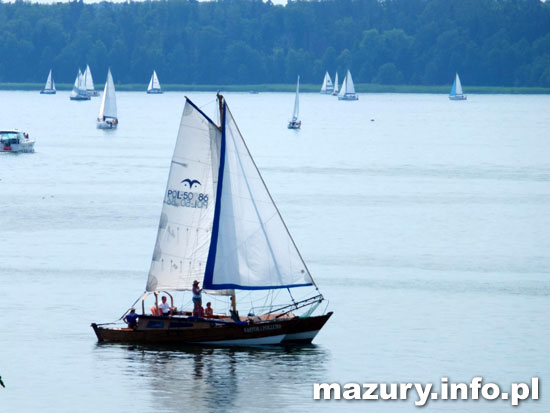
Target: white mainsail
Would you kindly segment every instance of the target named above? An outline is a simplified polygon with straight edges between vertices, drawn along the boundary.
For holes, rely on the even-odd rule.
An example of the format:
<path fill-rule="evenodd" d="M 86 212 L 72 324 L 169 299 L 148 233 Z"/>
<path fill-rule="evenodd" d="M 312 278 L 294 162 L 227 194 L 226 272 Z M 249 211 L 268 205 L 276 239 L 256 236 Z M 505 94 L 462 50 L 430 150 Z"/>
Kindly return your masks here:
<path fill-rule="evenodd" d="M 163 289 L 178 290 L 190 290 L 194 279 L 201 281 L 205 289 L 220 291 L 231 289 L 246 289 L 251 290 L 298 287 L 313 284 L 311 277 L 262 179 L 227 106 L 223 102 L 222 131 L 192 103 L 187 99 L 181 123 L 168 180 L 152 263 L 146 289 L 150 291 Z"/>
<path fill-rule="evenodd" d="M 342 83 L 340 91 L 338 95 L 339 97 L 343 97 L 345 95 L 347 86 L 347 74 L 345 78 L 344 76 L 344 79 Z"/>
<path fill-rule="evenodd" d="M 98 119 L 109 118 L 117 118 L 117 110 L 115 88 L 113 80 L 111 73 L 109 68 L 108 72 L 101 104 L 98 116 Z"/>
<path fill-rule="evenodd" d="M 346 76 L 346 82 L 345 93 L 348 94 L 355 94 L 355 90 L 353 80 L 350 72 L 348 69 Z"/>
<path fill-rule="evenodd" d="M 153 71 L 147 90 L 148 91 L 155 90 L 159 90 L 161 89 L 157 74 L 156 75 L 156 71 Z"/>
<path fill-rule="evenodd" d="M 334 88 L 332 93 L 333 95 L 337 95 L 338 93 L 338 72 L 336 72 L 335 77 Z"/>
<path fill-rule="evenodd" d="M 463 92 L 460 79 L 458 73 L 456 73 L 456 78 L 455 80 L 456 84 L 455 91 L 456 95 L 463 95 Z"/>
<path fill-rule="evenodd" d="M 85 88 L 88 92 L 92 92 L 96 89 L 94 89 L 94 84 L 91 72 L 89 65 L 87 65 L 86 68 L 84 75 L 84 80 Z"/>
<path fill-rule="evenodd" d="M 297 121 L 299 117 L 299 84 L 300 76 L 298 76 L 297 82 L 295 99 L 294 108 L 293 112 L 292 121 Z"/>
<path fill-rule="evenodd" d="M 71 97 L 75 97 L 82 93 L 83 92 L 80 87 L 81 87 L 82 81 L 82 74 L 80 70 L 79 68 L 77 76 L 75 80 L 71 94 Z"/>

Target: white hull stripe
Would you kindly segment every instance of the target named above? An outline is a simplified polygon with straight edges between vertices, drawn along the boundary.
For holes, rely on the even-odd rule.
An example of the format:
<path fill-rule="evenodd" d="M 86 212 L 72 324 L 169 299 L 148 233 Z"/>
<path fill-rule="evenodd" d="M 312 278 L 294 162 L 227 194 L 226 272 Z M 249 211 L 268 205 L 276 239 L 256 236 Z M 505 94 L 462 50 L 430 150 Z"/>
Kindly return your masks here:
<path fill-rule="evenodd" d="M 244 339 L 228 340 L 199 342 L 198 344 L 223 345 L 236 346 L 261 345 L 269 345 L 280 344 L 286 336 L 284 335 L 275 335 L 277 336 L 262 337 L 258 338 Z"/>
<path fill-rule="evenodd" d="M 285 335 L 284 340 L 304 340 L 309 339 L 313 340 L 313 339 L 317 334 L 320 330 L 316 330 L 314 331 L 310 331 L 299 333 L 289 334 Z"/>

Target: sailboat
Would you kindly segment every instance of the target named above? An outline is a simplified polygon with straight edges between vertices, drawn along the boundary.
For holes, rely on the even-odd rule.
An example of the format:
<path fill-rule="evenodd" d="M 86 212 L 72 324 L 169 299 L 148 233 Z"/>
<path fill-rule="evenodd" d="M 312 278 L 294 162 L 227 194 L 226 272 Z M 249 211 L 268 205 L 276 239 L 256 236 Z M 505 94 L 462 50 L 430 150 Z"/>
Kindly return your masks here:
<path fill-rule="evenodd" d="M 337 96 L 339 92 L 338 87 L 338 72 L 336 72 L 335 77 L 334 88 L 332 94 L 333 96 Z"/>
<path fill-rule="evenodd" d="M 95 90 L 93 79 L 89 65 L 87 65 L 86 68 L 84 75 L 85 83 L 85 88 L 86 90 L 90 96 L 99 96 L 99 92 Z"/>
<path fill-rule="evenodd" d="M 354 84 L 351 75 L 350 71 L 348 70 L 341 87 L 338 97 L 339 100 L 351 101 L 358 100 L 358 96 L 355 92 Z"/>
<path fill-rule="evenodd" d="M 56 94 L 55 82 L 54 81 L 52 75 L 52 70 L 50 69 L 48 77 L 45 86 L 41 91 L 40 94 Z"/>
<path fill-rule="evenodd" d="M 324 78 L 323 83 L 321 88 L 320 93 L 325 94 L 331 94 L 333 91 L 333 86 L 332 81 L 328 72 L 329 71 L 327 71 Z"/>
<path fill-rule="evenodd" d="M 72 91 L 70 95 L 70 100 L 82 101 L 83 100 L 89 100 L 91 99 L 89 94 L 86 90 L 85 86 L 85 82 L 84 75 L 79 68 Z"/>
<path fill-rule="evenodd" d="M 141 313 L 132 329 L 110 324 L 91 324 L 99 341 L 157 344 L 200 344 L 225 346 L 262 345 L 281 345 L 310 343 L 333 313 L 313 314 L 325 300 L 312 278 L 263 180 L 223 96 L 218 94 L 220 125 L 216 124 L 195 104 L 187 98 L 169 171 L 155 247 L 144 293 L 133 305 L 141 301 Z M 229 314 L 218 312 L 204 316 L 200 310 L 202 294 L 228 298 Z M 191 291 L 195 300 L 194 312 L 178 310 L 174 305 L 174 295 L 183 293 L 182 304 L 188 302 Z M 157 313 L 159 294 L 169 297 L 170 310 L 163 315 Z M 240 308 L 250 301 L 251 308 L 240 316 L 237 303 L 237 291 L 246 293 Z M 266 294 L 275 301 L 264 298 L 258 305 L 250 298 L 251 294 Z M 286 290 L 290 294 L 285 305 L 277 302 Z M 150 314 L 144 305 L 147 299 L 154 302 Z M 204 288 L 198 297 L 193 289 L 198 283 Z M 296 289 L 300 289 L 300 299 L 294 300 L 291 290 L 296 294 Z M 127 310 L 132 314 L 135 308 Z"/>
<path fill-rule="evenodd" d="M 108 72 L 101 104 L 97 120 L 97 128 L 102 129 L 113 129 L 117 128 L 118 123 L 116 98 L 114 82 L 109 68 Z"/>
<path fill-rule="evenodd" d="M 288 129 L 299 129 L 301 126 L 301 120 L 299 120 L 299 82 L 300 78 L 298 75 L 296 90 L 296 91 L 293 114 L 292 118 L 288 123 Z"/>
<path fill-rule="evenodd" d="M 163 92 L 160 86 L 160 84 L 157 76 L 156 71 L 153 71 L 147 90 L 147 94 L 162 94 Z"/>
<path fill-rule="evenodd" d="M 450 100 L 467 100 L 467 96 L 463 94 L 463 92 L 460 79 L 458 73 L 456 73 L 456 75 L 449 97 Z"/>

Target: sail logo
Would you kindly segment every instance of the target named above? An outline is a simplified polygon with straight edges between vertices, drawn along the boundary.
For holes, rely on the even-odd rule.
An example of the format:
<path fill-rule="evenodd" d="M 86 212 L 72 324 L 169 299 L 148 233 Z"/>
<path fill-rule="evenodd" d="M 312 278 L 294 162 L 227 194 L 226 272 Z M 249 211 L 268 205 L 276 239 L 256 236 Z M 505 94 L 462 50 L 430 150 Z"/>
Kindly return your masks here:
<path fill-rule="evenodd" d="M 189 186 L 189 190 L 185 191 L 173 189 L 167 189 L 167 191 L 164 202 L 169 205 L 177 207 L 200 208 L 208 209 L 208 194 L 192 191 L 194 185 L 196 190 L 201 184 L 198 180 L 194 180 L 187 178 L 179 182 L 185 185 Z"/>
<path fill-rule="evenodd" d="M 182 183 L 188 183 L 190 189 L 192 189 L 194 184 L 202 185 L 201 184 L 198 180 L 197 180 L 185 179 L 180 182 Z"/>

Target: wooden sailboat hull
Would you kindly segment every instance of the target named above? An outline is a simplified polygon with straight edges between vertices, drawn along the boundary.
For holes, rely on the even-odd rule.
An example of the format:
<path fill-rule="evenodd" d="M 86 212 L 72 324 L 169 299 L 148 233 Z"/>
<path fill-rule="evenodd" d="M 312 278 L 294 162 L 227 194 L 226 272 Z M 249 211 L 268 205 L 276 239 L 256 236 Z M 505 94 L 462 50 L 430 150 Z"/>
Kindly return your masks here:
<path fill-rule="evenodd" d="M 291 345 L 310 343 L 333 313 L 329 311 L 326 315 L 303 318 L 297 317 L 285 319 L 276 319 L 254 323 L 247 322 L 237 323 L 229 321 L 202 319 L 187 317 L 140 316 L 136 329 L 122 328 L 107 328 L 94 323 L 91 325 L 95 332 L 99 342 L 111 342 L 172 345 L 198 344 L 222 346 Z"/>

